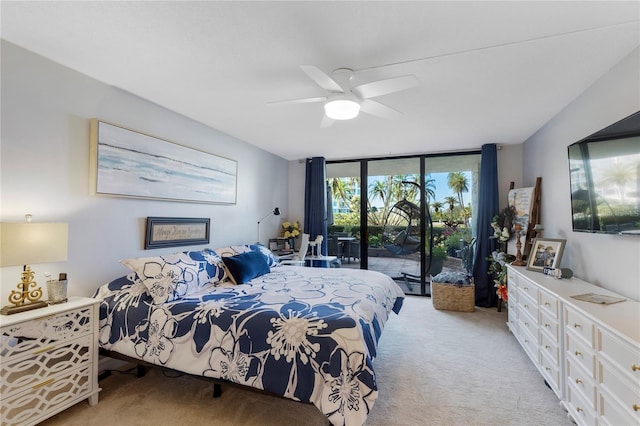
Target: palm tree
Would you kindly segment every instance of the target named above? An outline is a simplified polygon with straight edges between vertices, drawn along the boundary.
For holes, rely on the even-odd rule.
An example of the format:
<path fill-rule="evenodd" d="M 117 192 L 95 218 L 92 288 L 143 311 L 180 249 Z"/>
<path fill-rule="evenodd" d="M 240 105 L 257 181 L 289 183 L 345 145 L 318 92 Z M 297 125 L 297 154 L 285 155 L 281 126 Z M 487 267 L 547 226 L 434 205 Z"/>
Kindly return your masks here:
<path fill-rule="evenodd" d="M 433 209 L 435 214 L 433 215 L 436 216 L 439 220 L 440 213 L 440 211 L 443 207 L 443 203 L 442 203 L 438 201 L 434 201 L 431 205 L 431 206 Z"/>
<path fill-rule="evenodd" d="M 445 197 L 445 202 L 449 204 L 450 218 L 453 222 L 453 213 L 455 206 L 455 204 L 459 201 L 453 196 L 447 196 L 449 197 Z"/>
<path fill-rule="evenodd" d="M 457 194 L 458 198 L 458 202 L 460 206 L 464 206 L 463 198 L 462 193 L 469 191 L 469 186 L 467 178 L 464 173 L 460 172 L 450 172 L 447 177 L 447 181 L 449 188 L 453 190 Z"/>
<path fill-rule="evenodd" d="M 334 199 L 341 201 L 343 205 L 348 205 L 351 197 L 351 187 L 347 185 L 347 182 L 345 178 L 331 178 L 330 183 L 331 191 Z"/>

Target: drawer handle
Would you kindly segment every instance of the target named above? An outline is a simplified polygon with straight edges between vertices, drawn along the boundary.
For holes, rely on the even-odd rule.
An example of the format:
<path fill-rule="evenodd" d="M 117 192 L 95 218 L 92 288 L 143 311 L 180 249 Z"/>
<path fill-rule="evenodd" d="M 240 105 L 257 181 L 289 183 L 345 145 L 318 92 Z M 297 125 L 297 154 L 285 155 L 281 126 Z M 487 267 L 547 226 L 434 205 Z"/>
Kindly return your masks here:
<path fill-rule="evenodd" d="M 582 353 L 576 350 L 575 353 L 574 351 L 575 356 L 579 356 L 582 357 Z"/>
<path fill-rule="evenodd" d="M 632 407 L 634 411 L 640 411 L 640 405 L 636 404 L 632 404 L 634 405 Z"/>
<path fill-rule="evenodd" d="M 578 407 L 576 407 L 576 411 L 579 413 L 582 413 L 584 410 L 582 408 Z"/>
<path fill-rule="evenodd" d="M 529 323 L 528 322 L 523 323 L 526 324 L 524 325 L 528 327 L 529 325 Z"/>
<path fill-rule="evenodd" d="M 31 388 L 35 389 L 33 390 L 38 389 L 51 383 L 54 382 L 55 379 L 53 378 L 51 378 L 39 384 L 35 385 Z"/>
<path fill-rule="evenodd" d="M 581 324 L 577 323 L 574 323 L 574 328 L 580 328 L 582 327 Z"/>
<path fill-rule="evenodd" d="M 524 306 L 523 304 L 524 308 L 528 309 L 529 308 L 528 304 L 524 304 Z"/>
<path fill-rule="evenodd" d="M 550 324 L 547 323 L 543 325 L 547 328 L 550 328 L 551 327 Z"/>
<path fill-rule="evenodd" d="M 640 370 L 640 366 L 638 365 L 632 364 L 631 368 L 633 372 L 634 371 L 638 371 Z"/>
<path fill-rule="evenodd" d="M 580 379 L 575 379 L 576 384 L 581 384 L 584 382 Z"/>
<path fill-rule="evenodd" d="M 550 350 L 550 346 L 549 345 L 545 345 L 545 348 L 548 350 Z"/>
<path fill-rule="evenodd" d="M 547 367 L 545 367 L 546 372 L 547 371 L 551 371 L 551 368 Z"/>
<path fill-rule="evenodd" d="M 525 287 L 522 288 L 527 291 L 529 290 L 529 288 L 525 286 Z"/>
<path fill-rule="evenodd" d="M 50 350 L 55 348 L 55 345 L 53 345 L 43 348 L 40 349 L 33 352 L 34 356 L 35 354 L 39 354 L 41 353 L 50 351 Z"/>

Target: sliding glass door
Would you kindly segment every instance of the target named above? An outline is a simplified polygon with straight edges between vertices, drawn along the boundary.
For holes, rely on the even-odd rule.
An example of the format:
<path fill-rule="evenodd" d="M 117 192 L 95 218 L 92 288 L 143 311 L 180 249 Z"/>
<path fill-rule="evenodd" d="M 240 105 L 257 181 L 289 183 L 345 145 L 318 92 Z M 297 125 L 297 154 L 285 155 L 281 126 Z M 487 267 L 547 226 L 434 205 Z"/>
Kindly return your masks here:
<path fill-rule="evenodd" d="M 369 269 L 385 273 L 403 285 L 403 290 L 408 293 L 425 295 L 429 292 L 422 277 L 422 261 L 426 238 L 424 234 L 425 219 L 424 211 L 421 207 L 424 197 L 420 176 L 420 157 L 412 158 L 369 160 L 367 166 L 367 214 L 368 248 L 367 252 Z"/>
<path fill-rule="evenodd" d="M 463 271 L 470 266 L 463 261 L 464 248 L 472 243 L 474 208 L 477 204 L 477 187 L 479 172 L 480 154 L 466 154 L 356 160 L 358 161 L 327 162 L 327 180 L 332 208 L 329 223 L 329 254 L 340 258 L 342 267 L 369 269 L 387 274 L 397 282 L 407 294 L 430 296 L 430 277 L 441 272 Z"/>

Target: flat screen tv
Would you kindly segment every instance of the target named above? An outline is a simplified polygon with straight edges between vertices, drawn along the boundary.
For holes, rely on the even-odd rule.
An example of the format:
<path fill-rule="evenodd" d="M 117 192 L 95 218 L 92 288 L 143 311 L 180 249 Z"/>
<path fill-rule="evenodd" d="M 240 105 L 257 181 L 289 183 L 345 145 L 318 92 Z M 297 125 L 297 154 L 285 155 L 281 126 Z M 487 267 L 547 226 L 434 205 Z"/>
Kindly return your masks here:
<path fill-rule="evenodd" d="M 624 235 L 640 235 L 640 111 L 568 147 L 573 230 L 580 232 L 605 233 Z"/>

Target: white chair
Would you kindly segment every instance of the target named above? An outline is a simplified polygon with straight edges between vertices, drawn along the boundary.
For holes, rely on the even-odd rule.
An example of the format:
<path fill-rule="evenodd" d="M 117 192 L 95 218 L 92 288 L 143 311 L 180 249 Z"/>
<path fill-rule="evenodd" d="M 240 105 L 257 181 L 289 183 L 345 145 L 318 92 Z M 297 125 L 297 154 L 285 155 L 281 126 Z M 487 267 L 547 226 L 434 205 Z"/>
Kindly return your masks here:
<path fill-rule="evenodd" d="M 286 265 L 305 266 L 305 259 L 307 252 L 309 244 L 310 234 L 303 233 L 301 238 L 301 242 L 300 246 L 299 251 L 291 256 L 291 258 L 286 258 L 280 257 L 279 262 L 282 265 Z"/>

